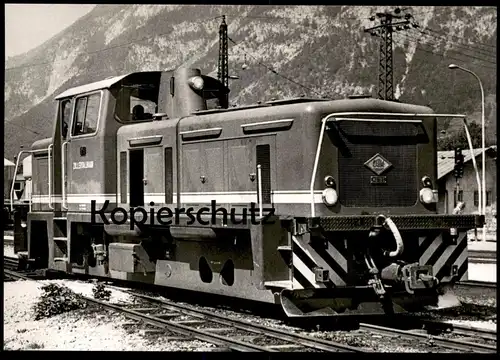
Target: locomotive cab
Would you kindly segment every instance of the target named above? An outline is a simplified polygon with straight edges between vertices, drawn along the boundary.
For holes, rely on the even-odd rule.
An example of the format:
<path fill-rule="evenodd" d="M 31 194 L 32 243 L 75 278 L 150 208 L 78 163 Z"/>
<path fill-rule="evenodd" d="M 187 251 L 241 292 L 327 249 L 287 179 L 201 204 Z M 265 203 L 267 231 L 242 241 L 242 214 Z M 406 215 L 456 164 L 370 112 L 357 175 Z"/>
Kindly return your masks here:
<path fill-rule="evenodd" d="M 70 251 L 80 255 L 82 248 L 74 243 L 78 237 L 74 236 L 73 246 L 69 246 L 72 234 L 84 235 L 90 231 L 85 225 L 69 225 L 67 213 L 78 213 L 79 219 L 85 223 L 90 215 L 92 200 L 98 209 L 107 203 L 105 213 L 117 207 L 117 134 L 119 129 L 129 125 L 170 119 L 189 115 L 193 112 L 215 106 L 209 102 L 216 100 L 214 105 L 226 106 L 228 89 L 215 79 L 201 74 L 200 70 L 181 68 L 175 71 L 161 71 L 139 72 L 114 77 L 69 89 L 55 97 L 57 104 L 52 138 L 40 140 L 33 144 L 33 176 L 32 211 L 38 212 L 43 221 L 34 220 L 35 229 L 38 224 L 43 227 L 43 222 L 48 222 L 45 240 L 33 247 L 33 257 L 46 257 L 44 247 L 49 247 L 48 265 L 57 268 L 61 263 L 61 269 L 72 263 Z M 55 220 L 49 221 L 52 213 Z"/>
<path fill-rule="evenodd" d="M 56 97 L 57 105 L 52 139 L 46 139 L 35 142 L 32 149 L 36 152 L 35 159 L 35 167 L 38 174 L 33 193 L 35 210 L 50 211 L 90 211 L 89 202 L 86 198 L 87 194 L 100 194 L 103 200 L 110 200 L 110 209 L 116 202 L 113 197 L 105 194 L 116 194 L 116 135 L 119 128 L 131 124 L 176 118 L 213 107 L 226 107 L 228 89 L 215 79 L 201 74 L 200 70 L 182 68 L 175 71 L 153 72 L 139 72 L 111 78 L 70 89 Z M 52 164 L 61 164 L 61 167 L 53 165 L 49 175 L 49 159 Z"/>

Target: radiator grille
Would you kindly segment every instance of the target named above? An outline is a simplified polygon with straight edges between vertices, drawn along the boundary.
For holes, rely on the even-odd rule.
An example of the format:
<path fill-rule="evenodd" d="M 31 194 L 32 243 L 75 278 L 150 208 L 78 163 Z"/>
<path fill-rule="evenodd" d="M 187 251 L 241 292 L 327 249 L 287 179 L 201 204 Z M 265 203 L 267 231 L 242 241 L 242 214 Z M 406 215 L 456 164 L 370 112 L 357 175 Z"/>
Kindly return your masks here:
<path fill-rule="evenodd" d="M 410 123 L 385 123 L 345 122 L 330 130 L 338 133 L 337 137 L 339 152 L 339 181 L 340 201 L 343 206 L 350 207 L 400 207 L 413 206 L 417 200 L 417 138 L 419 131 L 415 125 Z M 386 177 L 387 184 L 371 184 L 371 177 L 378 175 L 365 166 L 366 162 L 377 154 L 385 158 L 392 166 L 379 175 Z"/>

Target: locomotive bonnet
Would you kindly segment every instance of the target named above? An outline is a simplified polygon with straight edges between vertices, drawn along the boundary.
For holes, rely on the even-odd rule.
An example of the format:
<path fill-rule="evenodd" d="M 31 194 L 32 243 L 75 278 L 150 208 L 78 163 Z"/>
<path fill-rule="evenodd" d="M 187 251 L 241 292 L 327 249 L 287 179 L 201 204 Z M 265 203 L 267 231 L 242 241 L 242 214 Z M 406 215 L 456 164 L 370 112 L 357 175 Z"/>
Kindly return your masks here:
<path fill-rule="evenodd" d="M 405 312 L 437 303 L 439 295 L 458 281 L 467 279 L 467 231 L 483 225 L 482 216 L 437 213 L 436 121 L 444 117 L 462 119 L 463 115 L 435 114 L 429 107 L 367 98 L 333 100 L 300 98 L 271 101 L 248 106 L 228 107 L 228 86 L 196 69 L 184 68 L 168 71 L 137 72 L 71 88 L 56 97 L 56 111 L 52 137 L 35 142 L 28 152 L 33 155 L 31 208 L 27 222 L 27 240 L 16 242 L 16 251 L 27 251 L 30 267 L 138 282 L 225 296 L 228 302 L 236 298 L 275 304 L 291 317 L 360 315 Z"/>

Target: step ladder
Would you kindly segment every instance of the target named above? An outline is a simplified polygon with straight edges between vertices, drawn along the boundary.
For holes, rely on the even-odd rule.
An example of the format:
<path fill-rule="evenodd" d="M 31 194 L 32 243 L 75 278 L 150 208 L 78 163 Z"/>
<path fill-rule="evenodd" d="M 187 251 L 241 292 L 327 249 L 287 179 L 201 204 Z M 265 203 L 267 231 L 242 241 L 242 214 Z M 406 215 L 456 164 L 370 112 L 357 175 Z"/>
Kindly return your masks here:
<path fill-rule="evenodd" d="M 69 252 L 67 230 L 67 217 L 58 216 L 53 218 L 53 231 L 54 253 L 54 262 L 65 262 L 67 265 L 69 262 Z"/>

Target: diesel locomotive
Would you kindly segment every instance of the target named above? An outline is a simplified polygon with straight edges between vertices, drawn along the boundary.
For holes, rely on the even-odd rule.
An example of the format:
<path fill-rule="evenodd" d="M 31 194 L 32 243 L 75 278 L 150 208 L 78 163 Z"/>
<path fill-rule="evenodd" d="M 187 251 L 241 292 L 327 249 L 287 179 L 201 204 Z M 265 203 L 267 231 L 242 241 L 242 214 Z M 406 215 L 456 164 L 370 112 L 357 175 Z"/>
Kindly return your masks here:
<path fill-rule="evenodd" d="M 57 109 L 51 138 L 36 141 L 29 152 L 33 157 L 31 210 L 28 215 L 26 241 L 16 241 L 17 251 L 25 251 L 31 267 L 156 285 L 280 305 L 289 317 L 360 315 L 407 312 L 428 305 L 436 305 L 440 295 L 458 281 L 467 279 L 468 256 L 466 231 L 482 226 L 484 218 L 478 215 L 439 214 L 437 208 L 436 120 L 454 115 L 436 114 L 428 107 L 369 98 L 349 98 L 338 100 L 296 98 L 236 107 L 227 106 L 229 89 L 216 79 L 203 74 L 199 69 L 182 68 L 170 71 L 136 72 L 73 88 L 56 96 Z"/>

